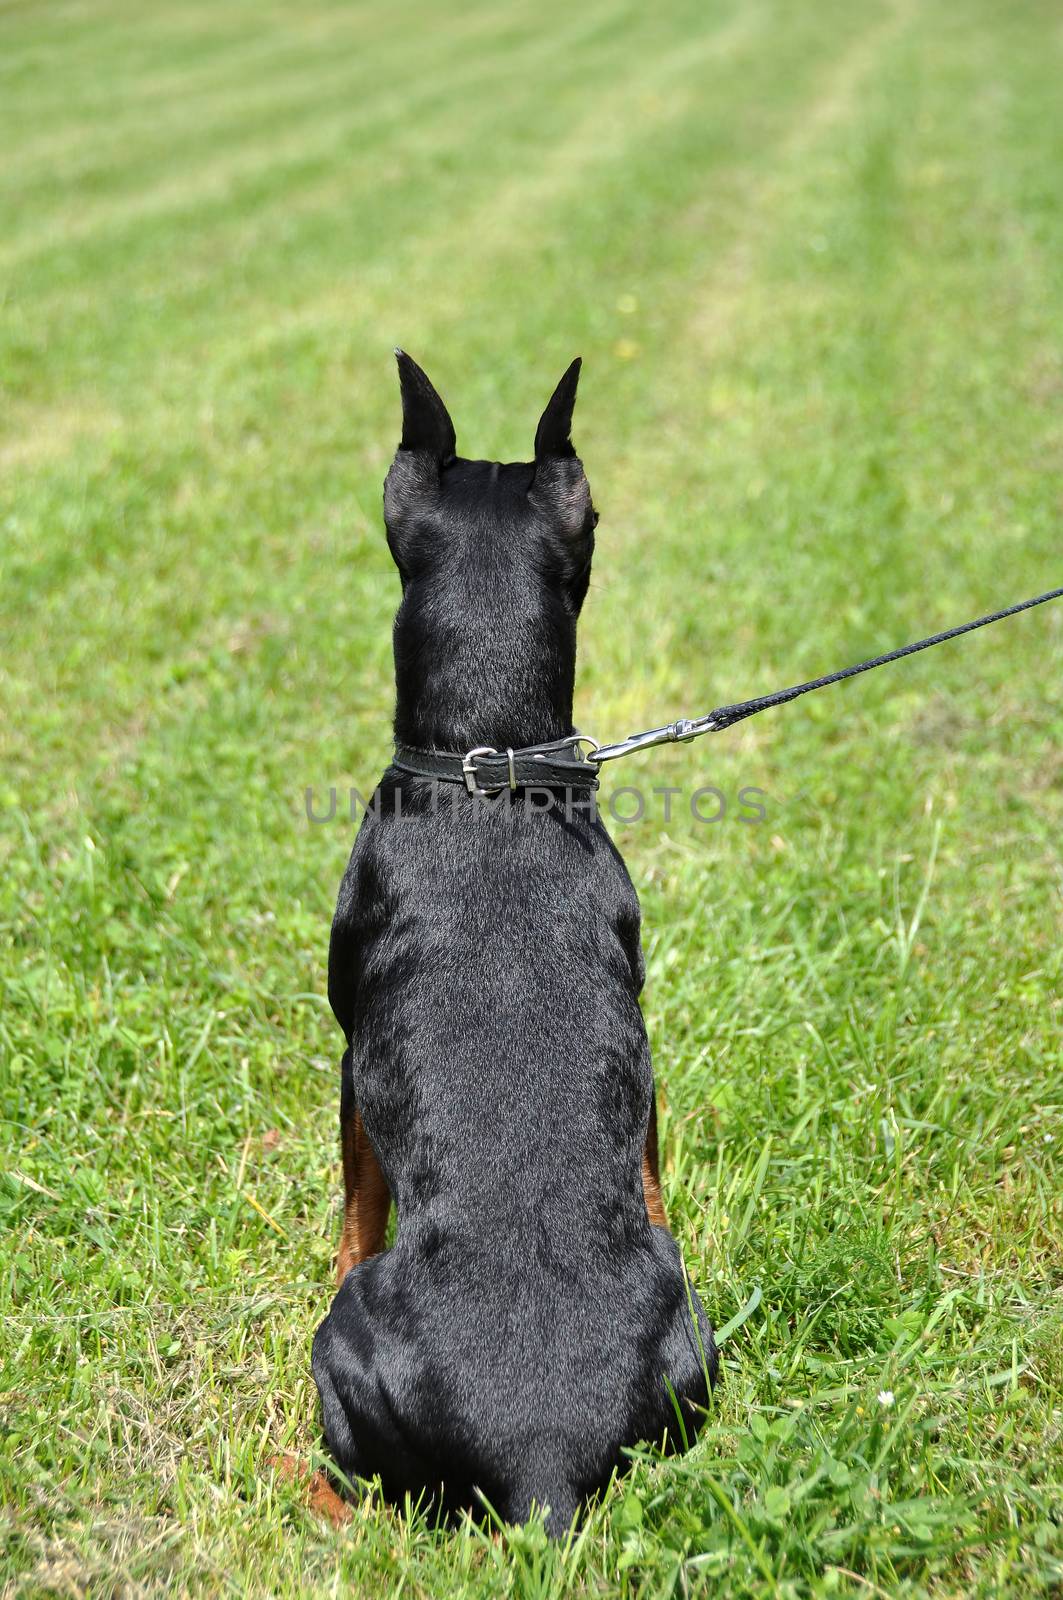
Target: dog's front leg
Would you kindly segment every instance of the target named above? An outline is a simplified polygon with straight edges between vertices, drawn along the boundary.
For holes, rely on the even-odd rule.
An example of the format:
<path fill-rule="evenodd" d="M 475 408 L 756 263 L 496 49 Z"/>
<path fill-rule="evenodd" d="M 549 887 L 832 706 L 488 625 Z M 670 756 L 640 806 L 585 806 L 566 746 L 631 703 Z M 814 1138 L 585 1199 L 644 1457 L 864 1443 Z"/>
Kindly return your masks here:
<path fill-rule="evenodd" d="M 337 1285 L 341 1284 L 350 1269 L 383 1250 L 391 1201 L 390 1191 L 365 1130 L 354 1096 L 351 1078 L 351 1053 L 349 1049 L 342 1064 L 341 1115 L 341 1143 L 345 1190 L 344 1213 L 340 1245 L 337 1257 Z"/>

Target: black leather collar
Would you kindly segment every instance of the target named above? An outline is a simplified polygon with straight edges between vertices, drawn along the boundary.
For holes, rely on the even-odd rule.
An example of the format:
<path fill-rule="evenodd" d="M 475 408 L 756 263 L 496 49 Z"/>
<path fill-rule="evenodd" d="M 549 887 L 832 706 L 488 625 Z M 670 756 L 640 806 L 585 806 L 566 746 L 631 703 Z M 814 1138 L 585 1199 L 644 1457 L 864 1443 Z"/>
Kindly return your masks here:
<path fill-rule="evenodd" d="M 582 757 L 581 744 L 595 744 L 585 736 L 573 735 L 558 741 L 516 749 L 496 750 L 490 747 L 475 747 L 465 754 L 419 749 L 397 742 L 393 764 L 400 770 L 437 781 L 463 783 L 470 794 L 492 794 L 524 787 L 567 788 L 590 791 L 598 788 L 598 771 L 595 761 Z"/>

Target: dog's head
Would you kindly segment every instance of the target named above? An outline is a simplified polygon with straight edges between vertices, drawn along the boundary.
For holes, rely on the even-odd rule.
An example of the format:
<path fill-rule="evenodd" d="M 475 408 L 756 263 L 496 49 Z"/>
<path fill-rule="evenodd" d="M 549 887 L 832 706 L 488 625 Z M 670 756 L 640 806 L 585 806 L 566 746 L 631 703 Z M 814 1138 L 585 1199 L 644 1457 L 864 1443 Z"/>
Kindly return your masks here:
<path fill-rule="evenodd" d="M 520 745 L 563 736 L 571 731 L 576 623 L 589 583 L 596 517 L 586 476 L 569 437 L 581 361 L 575 359 L 562 378 L 538 424 L 532 462 L 504 464 L 458 457 L 454 426 L 444 404 L 422 369 L 401 350 L 398 355 L 403 414 L 402 438 L 383 490 L 388 543 L 401 577 L 403 594 L 394 629 L 398 699 L 395 732 L 405 740 L 460 748 L 478 744 Z"/>

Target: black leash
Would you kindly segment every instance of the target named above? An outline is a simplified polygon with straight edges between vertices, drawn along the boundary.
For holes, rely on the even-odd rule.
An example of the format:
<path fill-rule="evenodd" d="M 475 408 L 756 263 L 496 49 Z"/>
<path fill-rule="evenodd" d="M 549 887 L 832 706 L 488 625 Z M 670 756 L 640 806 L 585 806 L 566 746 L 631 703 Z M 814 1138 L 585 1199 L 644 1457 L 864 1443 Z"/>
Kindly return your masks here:
<path fill-rule="evenodd" d="M 789 702 L 805 694 L 866 672 L 1063 596 L 1063 588 L 1057 588 L 1041 595 L 846 668 L 797 685 L 735 704 L 718 707 L 703 717 L 689 721 L 682 719 L 673 724 L 632 736 L 621 742 L 592 750 L 588 759 L 598 764 L 659 743 L 688 740 L 703 734 L 719 732 L 766 709 Z"/>
<path fill-rule="evenodd" d="M 702 735 L 719 732 L 762 711 L 913 654 L 1063 596 L 1063 588 L 1057 588 L 1036 597 L 816 679 L 741 702 L 718 707 L 701 718 L 685 719 L 640 733 L 606 746 L 587 735 L 573 735 L 558 742 L 499 752 L 491 747 L 478 747 L 463 755 L 450 752 L 422 751 L 406 746 L 396 747 L 396 766 L 414 774 L 443 781 L 463 781 L 471 794 L 491 794 L 527 786 L 597 788 L 597 769 L 604 763 L 666 742 L 687 742 Z M 586 756 L 581 756 L 580 747 L 588 746 Z"/>

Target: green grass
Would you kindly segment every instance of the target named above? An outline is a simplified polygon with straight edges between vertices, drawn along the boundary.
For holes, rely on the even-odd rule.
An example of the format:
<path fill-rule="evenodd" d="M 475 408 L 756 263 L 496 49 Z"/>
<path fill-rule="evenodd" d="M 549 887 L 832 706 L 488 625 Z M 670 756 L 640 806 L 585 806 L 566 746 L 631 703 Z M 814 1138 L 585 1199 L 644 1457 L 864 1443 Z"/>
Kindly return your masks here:
<path fill-rule="evenodd" d="M 353 829 L 306 822 L 304 787 L 370 786 L 387 758 L 394 575 L 380 525 L 380 484 L 399 430 L 393 344 L 421 358 L 449 399 L 468 453 L 526 457 L 540 407 L 573 353 L 586 358 L 576 434 L 603 518 L 583 630 L 578 721 L 604 738 L 815 674 L 1059 583 L 1063 496 L 1063 31 L 1050 0 L 739 1 L 433 6 L 57 3 L 6 5 L 0 25 L 0 473 L 0 959 L 2 1583 L 15 1595 L 206 1594 L 981 1596 L 1041 1593 L 1063 1582 L 1063 866 L 1063 607 L 1048 608 L 691 746 L 640 758 L 606 783 L 757 785 L 768 795 L 765 825 L 654 820 L 615 830 L 643 899 L 649 979 L 644 1003 L 661 1084 L 666 1198 L 694 1281 L 725 1339 L 723 1383 L 697 1449 L 670 1464 L 641 1459 L 568 1547 L 547 1547 L 540 1529 L 446 1534 L 367 1505 L 339 1535 L 320 1527 L 266 1466 L 274 1451 L 320 1449 L 308 1344 L 328 1302 L 338 1214 L 338 1036 L 323 995 L 328 922 Z"/>

